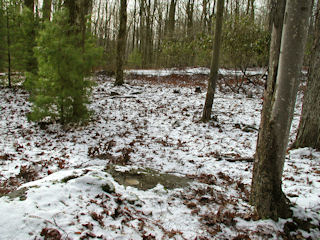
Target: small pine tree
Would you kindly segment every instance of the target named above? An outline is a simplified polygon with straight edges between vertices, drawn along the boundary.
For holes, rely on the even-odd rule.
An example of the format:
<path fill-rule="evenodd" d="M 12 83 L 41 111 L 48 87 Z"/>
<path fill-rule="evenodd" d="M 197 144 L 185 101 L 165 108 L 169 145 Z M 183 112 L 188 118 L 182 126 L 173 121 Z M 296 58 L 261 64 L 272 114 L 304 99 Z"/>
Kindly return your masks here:
<path fill-rule="evenodd" d="M 93 67 L 98 63 L 102 52 L 100 48 L 95 47 L 94 40 L 87 34 L 85 41 L 85 49 L 77 47 L 77 43 L 81 40 L 80 34 L 69 34 L 74 32 L 74 27 L 69 25 L 68 20 L 68 14 L 65 10 L 61 10 L 54 15 L 52 22 L 45 22 L 44 29 L 40 31 L 35 52 L 38 62 L 38 73 L 35 75 L 30 72 L 26 85 L 31 91 L 32 112 L 29 115 L 29 119 L 37 122 L 46 120 L 53 121 L 58 120 L 63 124 L 71 122 L 83 122 L 88 120 L 90 113 L 87 108 L 92 82 L 87 77 Z"/>

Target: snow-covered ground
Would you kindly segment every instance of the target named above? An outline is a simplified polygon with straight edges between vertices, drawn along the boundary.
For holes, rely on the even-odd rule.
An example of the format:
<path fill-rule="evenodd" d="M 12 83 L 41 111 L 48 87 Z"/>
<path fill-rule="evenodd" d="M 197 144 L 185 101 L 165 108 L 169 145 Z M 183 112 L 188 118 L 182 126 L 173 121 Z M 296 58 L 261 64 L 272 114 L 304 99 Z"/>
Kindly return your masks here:
<path fill-rule="evenodd" d="M 2 88 L 0 92 L 0 195 L 0 229 L 0 239 L 131 239 L 288 239 L 289 233 L 297 239 L 319 239 L 320 205 L 320 152 L 306 148 L 289 151 L 285 165 L 283 185 L 284 190 L 294 204 L 294 216 L 304 220 L 297 228 L 290 219 L 276 222 L 269 220 L 256 220 L 248 201 L 252 170 L 252 162 L 241 161 L 231 162 L 227 160 L 241 158 L 252 158 L 254 154 L 262 101 L 259 94 L 249 98 L 242 94 L 217 92 L 213 108 L 216 120 L 206 124 L 199 121 L 205 97 L 205 90 L 202 86 L 202 93 L 195 93 L 194 83 L 179 85 L 131 79 L 123 87 L 113 87 L 113 79 L 98 75 L 90 107 L 95 113 L 92 121 L 87 126 L 63 128 L 58 124 L 40 126 L 27 121 L 26 114 L 30 109 L 28 94 L 19 88 L 14 90 Z M 154 188 L 144 191 L 134 187 L 120 185 L 104 169 L 111 164 L 124 164 L 126 169 L 141 167 L 190 178 L 191 182 L 184 188 L 169 189 L 159 184 Z M 207 74 L 208 69 L 197 69 L 181 70 L 128 71 L 127 74 L 166 76 L 173 74 Z M 301 108 L 301 96 L 299 96 L 292 129 L 291 140 L 295 135 Z M 107 184 L 114 185 L 115 192 L 106 193 L 101 187 Z"/>
<path fill-rule="evenodd" d="M 176 69 L 174 68 L 168 69 L 152 70 L 154 69 L 140 70 L 127 70 L 126 73 L 132 74 L 143 75 L 162 76 L 166 76 L 174 74 L 184 75 L 203 74 L 208 74 L 210 73 L 210 69 L 202 67 L 200 68 L 194 68 Z M 228 74 L 242 75 L 243 74 L 240 70 L 220 69 L 219 70 L 219 74 L 227 75 Z M 264 74 L 266 70 L 264 69 L 250 69 L 245 73 L 248 74 L 253 75 L 260 74 Z"/>

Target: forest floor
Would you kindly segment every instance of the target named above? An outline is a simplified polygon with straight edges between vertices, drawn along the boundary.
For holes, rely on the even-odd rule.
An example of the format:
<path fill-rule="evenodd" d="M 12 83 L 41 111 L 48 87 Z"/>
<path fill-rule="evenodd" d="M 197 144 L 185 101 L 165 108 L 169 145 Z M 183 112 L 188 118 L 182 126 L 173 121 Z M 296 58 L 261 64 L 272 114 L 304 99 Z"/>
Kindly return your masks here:
<path fill-rule="evenodd" d="M 36 124 L 27 121 L 26 115 L 31 109 L 27 93 L 20 87 L 12 89 L 4 88 L 0 89 L 0 197 L 0 240 L 39 239 L 236 239 L 320 239 L 320 152 L 307 148 L 292 150 L 287 153 L 283 181 L 283 189 L 293 204 L 294 217 L 290 219 L 268 220 L 257 220 L 249 201 L 249 196 L 254 155 L 262 102 L 263 83 L 260 78 L 264 71 L 250 71 L 251 77 L 241 78 L 238 72 L 222 70 L 213 107 L 214 119 L 208 123 L 199 122 L 205 97 L 208 69 L 192 68 L 181 70 L 127 70 L 127 83 L 120 87 L 113 87 L 114 79 L 101 73 L 93 78 L 98 84 L 94 87 L 90 108 L 95 113 L 87 126 L 61 126 L 57 123 L 49 124 Z M 290 138 L 292 142 L 296 133 L 301 107 L 301 92 L 298 97 Z"/>

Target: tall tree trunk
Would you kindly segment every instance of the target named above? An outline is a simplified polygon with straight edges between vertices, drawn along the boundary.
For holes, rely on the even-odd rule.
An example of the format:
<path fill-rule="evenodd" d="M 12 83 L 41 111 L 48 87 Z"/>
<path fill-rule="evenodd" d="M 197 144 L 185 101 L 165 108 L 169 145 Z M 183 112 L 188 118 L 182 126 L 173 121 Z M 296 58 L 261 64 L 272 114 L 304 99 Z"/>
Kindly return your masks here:
<path fill-rule="evenodd" d="M 235 19 L 235 26 L 236 28 L 238 24 L 240 19 L 240 8 L 239 4 L 240 6 L 239 0 L 234 0 L 235 4 L 235 8 L 234 12 L 235 11 L 234 15 Z"/>
<path fill-rule="evenodd" d="M 285 156 L 292 119 L 303 60 L 308 27 L 308 20 L 310 16 L 311 8 L 311 0 L 302 1 L 300 0 L 288 0 L 286 7 L 285 18 L 281 43 L 281 47 L 274 102 L 271 108 L 271 113 L 268 124 L 266 122 L 266 129 L 260 129 L 264 133 L 263 140 L 260 134 L 257 146 L 256 158 L 254 164 L 254 171 L 252 183 L 251 202 L 254 206 L 259 217 L 262 218 L 271 218 L 276 220 L 280 217 L 285 218 L 292 216 L 289 206 L 289 202 L 282 190 L 282 176 Z"/>
<path fill-rule="evenodd" d="M 86 20 L 86 16 L 90 11 L 92 3 L 92 0 L 65 0 L 64 5 L 68 10 L 69 12 L 69 20 L 68 18 L 69 24 L 74 27 L 73 28 L 68 34 L 73 35 L 79 35 L 79 41 L 75 43 L 75 45 L 82 49 L 83 57 L 85 52 L 86 26 L 87 21 Z M 72 108 L 73 106 L 73 111 L 72 115 L 73 119 L 77 119 L 81 114 L 83 103 L 81 97 L 82 96 L 74 96 L 73 103 Z M 84 86 L 80 86 L 76 85 L 73 87 L 78 88 L 77 91 L 81 92 L 83 87 Z"/>
<path fill-rule="evenodd" d="M 43 20 L 47 20 L 50 21 L 51 13 L 51 8 L 52 0 L 44 0 L 43 3 Z"/>
<path fill-rule="evenodd" d="M 314 34 L 313 45 L 311 53 L 311 57 L 309 65 L 309 69 L 308 78 L 307 88 L 304 94 L 304 98 L 302 112 L 296 140 L 293 147 L 311 147 L 320 150 L 320 96 L 319 92 L 320 86 L 320 1 L 318 1 L 317 6 Z"/>
<path fill-rule="evenodd" d="M 27 10 L 25 9 L 22 10 L 26 13 L 30 21 L 32 25 L 33 26 L 29 26 L 24 30 L 28 31 L 26 33 L 28 36 L 26 44 L 28 47 L 25 53 L 28 57 L 26 57 L 25 68 L 27 72 L 35 73 L 37 70 L 37 61 L 34 55 L 33 49 L 36 45 L 35 44 L 36 34 L 37 28 L 36 24 L 37 20 L 35 17 L 34 8 L 34 0 L 25 0 L 25 6 L 30 12 L 24 10 Z M 38 16 L 37 14 L 36 12 L 36 16 Z"/>
<path fill-rule="evenodd" d="M 29 8 L 33 13 L 34 10 L 34 0 L 24 0 L 24 5 Z"/>
<path fill-rule="evenodd" d="M 2 71 L 4 67 L 6 55 L 5 52 L 6 52 L 5 48 L 6 42 L 6 37 L 5 28 L 6 30 L 5 24 L 6 26 L 5 20 L 5 16 L 4 12 L 5 8 L 4 5 L 3 0 L 0 0 L 0 42 L 4 43 L 0 45 L 0 71 Z"/>
<path fill-rule="evenodd" d="M 100 19 L 101 4 L 101 0 L 99 0 L 98 8 L 97 13 L 97 19 L 94 25 L 94 34 L 96 35 L 98 34 L 100 23 L 99 25 Z"/>
<path fill-rule="evenodd" d="M 255 16 L 254 1 L 256 0 L 250 0 L 251 5 L 251 9 L 250 16 L 252 22 L 254 22 Z"/>
<path fill-rule="evenodd" d="M 218 79 L 219 59 L 220 53 L 221 37 L 223 20 L 224 4 L 224 0 L 218 0 L 217 5 L 217 16 L 215 28 L 214 43 L 213 48 L 213 52 L 210 71 L 210 76 L 208 82 L 208 87 L 203 111 L 202 120 L 203 121 L 205 122 L 210 120 L 211 118 L 212 107 L 213 103 L 216 86 L 217 81 Z"/>
<path fill-rule="evenodd" d="M 187 35 L 189 39 L 192 39 L 193 37 L 193 22 L 194 6 L 194 0 L 188 0 L 187 5 L 187 9 L 186 7 L 187 11 L 186 10 L 187 14 Z"/>
<path fill-rule="evenodd" d="M 272 13 L 274 14 L 269 18 L 272 19 L 272 35 L 270 48 L 269 59 L 269 63 L 268 78 L 266 84 L 266 88 L 264 92 L 264 99 L 262 113 L 261 112 L 260 130 L 258 135 L 256 153 L 256 161 L 259 161 L 260 158 L 265 158 L 269 156 L 264 156 L 266 147 L 267 147 L 265 139 L 267 139 L 269 132 L 269 125 L 271 114 L 272 107 L 274 100 L 276 82 L 279 63 L 280 50 L 283 25 L 284 16 L 286 3 L 286 0 L 272 0 L 273 9 Z M 253 181 L 259 177 L 260 168 L 260 164 L 254 164 L 253 175 Z M 255 190 L 251 192 L 251 200 L 252 204 L 254 204 L 256 196 Z"/>
<path fill-rule="evenodd" d="M 146 15 L 145 11 L 146 7 L 145 8 L 146 2 L 146 0 L 140 0 L 140 8 L 139 12 L 140 18 L 139 40 L 140 38 L 139 47 L 139 51 L 142 57 L 142 66 L 145 66 L 146 64 L 144 56 L 145 42 L 146 36 L 145 38 L 146 33 L 145 24 Z"/>
<path fill-rule="evenodd" d="M 137 9 L 137 0 L 135 0 L 134 3 L 133 21 L 133 29 L 132 44 L 132 50 L 134 50 L 136 46 L 136 17 L 137 13 L 136 15 Z"/>
<path fill-rule="evenodd" d="M 121 85 L 124 83 L 123 74 L 123 65 L 125 52 L 126 40 L 126 35 L 127 15 L 127 0 L 121 0 L 120 13 L 120 24 L 117 42 L 117 46 L 116 67 L 116 78 L 115 85 Z"/>
<path fill-rule="evenodd" d="M 216 13 L 215 12 L 216 4 L 216 0 L 214 0 L 213 3 L 212 11 L 209 15 L 208 24 L 207 23 L 208 27 L 208 32 L 209 34 L 213 34 L 212 30 L 213 22 L 213 17 L 214 17 Z M 225 16 L 227 15 L 227 11 L 225 10 L 224 14 Z"/>
<path fill-rule="evenodd" d="M 151 16 L 151 1 L 149 0 L 145 2 L 145 13 L 144 40 L 143 42 L 145 43 L 143 47 L 142 56 L 142 61 L 144 66 L 153 64 L 152 63 L 152 51 L 153 47 L 152 30 L 152 20 L 153 16 Z"/>
<path fill-rule="evenodd" d="M 249 15 L 250 8 L 251 2 L 250 4 L 251 0 L 247 0 L 247 6 L 246 11 L 246 15 Z"/>
<path fill-rule="evenodd" d="M 202 10 L 201 21 L 203 30 L 205 33 L 206 28 L 207 30 L 208 16 L 208 0 L 203 0 L 202 5 Z"/>
<path fill-rule="evenodd" d="M 111 23 L 110 19 L 111 19 L 108 9 L 109 9 L 108 4 L 109 4 L 108 1 L 106 1 L 105 6 L 105 10 L 106 16 L 104 29 L 105 33 L 104 31 L 105 45 L 105 49 L 107 49 L 108 44 L 109 46 L 110 36 L 109 31 L 110 21 Z"/>
<path fill-rule="evenodd" d="M 167 22 L 167 28 L 166 35 L 170 37 L 170 38 L 172 37 L 175 30 L 175 20 L 176 10 L 177 0 L 171 0 L 170 4 L 169 13 L 169 18 Z"/>
<path fill-rule="evenodd" d="M 6 14 L 6 19 L 7 37 L 7 48 L 8 66 L 8 87 L 10 88 L 12 87 L 11 80 L 11 41 L 10 37 L 11 31 L 10 26 L 9 9 L 8 9 L 9 7 L 7 5 Z"/>
<path fill-rule="evenodd" d="M 188 41 L 192 42 L 194 38 L 193 25 L 194 6 L 194 0 L 188 0 L 187 5 L 187 12 L 186 10 L 187 16 L 187 35 Z M 189 57 L 188 62 L 186 58 L 187 63 L 193 66 L 194 65 L 195 57 L 195 53 L 193 48 L 192 51 Z"/>

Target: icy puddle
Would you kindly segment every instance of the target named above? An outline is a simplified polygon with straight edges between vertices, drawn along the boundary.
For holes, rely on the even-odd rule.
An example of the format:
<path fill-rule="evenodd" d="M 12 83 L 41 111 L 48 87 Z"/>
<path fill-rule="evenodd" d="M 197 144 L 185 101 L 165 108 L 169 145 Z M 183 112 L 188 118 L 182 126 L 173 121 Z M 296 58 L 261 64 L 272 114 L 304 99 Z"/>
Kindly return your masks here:
<path fill-rule="evenodd" d="M 155 187 L 159 184 L 163 185 L 167 189 L 183 188 L 189 186 L 189 184 L 192 180 L 186 177 L 181 177 L 176 175 L 165 173 L 160 173 L 152 169 L 146 168 L 130 168 L 122 166 L 112 165 L 105 170 L 114 178 L 115 182 L 116 181 L 120 184 L 126 186 L 130 186 L 135 187 L 141 190 L 146 190 L 151 189 Z"/>

